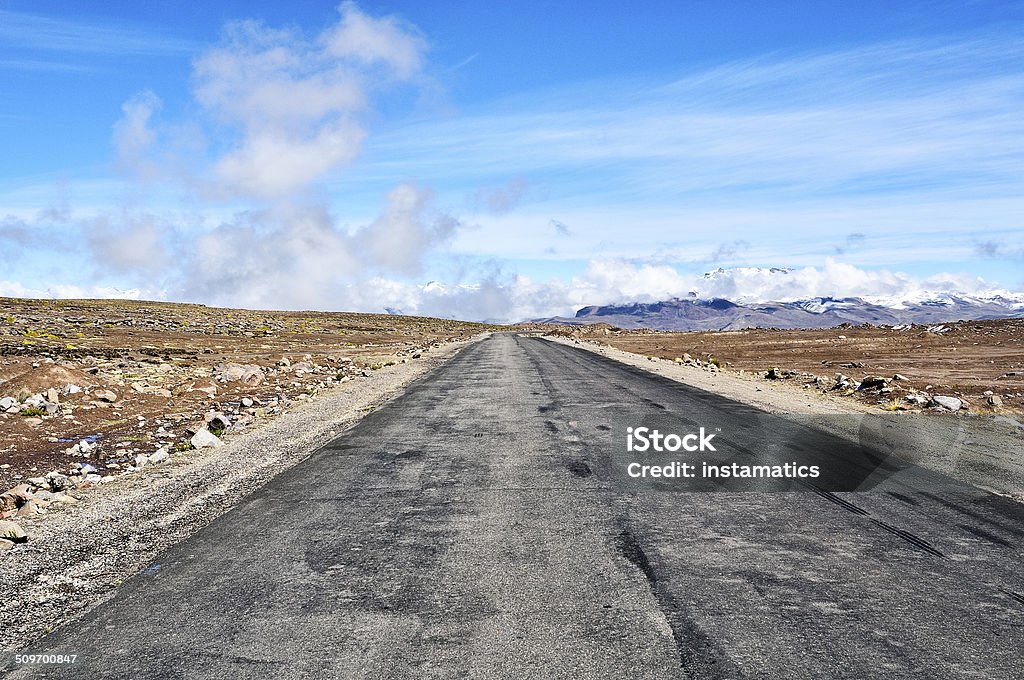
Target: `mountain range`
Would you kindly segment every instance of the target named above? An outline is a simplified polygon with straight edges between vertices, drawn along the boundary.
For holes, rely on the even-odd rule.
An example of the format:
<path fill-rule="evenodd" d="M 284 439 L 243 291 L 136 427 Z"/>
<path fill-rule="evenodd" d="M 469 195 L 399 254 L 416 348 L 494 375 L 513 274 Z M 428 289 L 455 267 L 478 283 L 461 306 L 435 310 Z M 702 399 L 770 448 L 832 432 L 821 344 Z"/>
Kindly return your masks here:
<path fill-rule="evenodd" d="M 635 303 L 583 307 L 572 317 L 553 317 L 534 321 L 574 325 L 604 323 L 626 329 L 643 327 L 658 330 L 685 331 L 714 330 L 738 330 L 748 328 L 828 328 L 848 323 L 855 325 L 866 323 L 874 325 L 932 324 L 962 320 L 978 320 L 1024 316 L 1024 296 L 1011 294 L 984 297 L 942 293 L 911 300 L 872 300 L 856 297 L 833 298 L 823 297 L 791 301 L 739 303 L 723 298 L 702 299 L 694 296 L 649 303 Z"/>

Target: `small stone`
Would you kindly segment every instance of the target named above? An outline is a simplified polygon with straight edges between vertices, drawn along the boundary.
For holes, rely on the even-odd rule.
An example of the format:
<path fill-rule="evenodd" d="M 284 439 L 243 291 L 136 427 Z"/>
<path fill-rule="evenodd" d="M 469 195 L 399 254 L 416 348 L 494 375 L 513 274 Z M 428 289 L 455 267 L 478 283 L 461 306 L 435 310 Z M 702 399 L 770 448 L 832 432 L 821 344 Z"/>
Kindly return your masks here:
<path fill-rule="evenodd" d="M 987 403 L 991 406 L 995 407 L 999 407 L 1003 405 L 1002 397 L 994 394 L 987 395 Z"/>
<path fill-rule="evenodd" d="M 766 371 L 765 378 L 771 380 L 776 380 L 782 378 L 782 373 L 778 367 L 774 367 Z"/>
<path fill-rule="evenodd" d="M 7 539 L 0 539 L 0 552 L 3 552 L 11 550 L 15 547 L 15 543 Z"/>
<path fill-rule="evenodd" d="M 893 380 L 896 381 L 906 381 L 909 379 L 908 378 L 898 373 L 893 375 Z"/>
<path fill-rule="evenodd" d="M 81 392 L 82 388 L 74 384 L 69 384 L 65 385 L 62 391 L 65 395 L 73 394 Z"/>
<path fill-rule="evenodd" d="M 252 399 L 248 397 L 243 397 L 241 400 L 241 405 L 246 408 L 248 408 L 252 407 L 254 403 Z"/>

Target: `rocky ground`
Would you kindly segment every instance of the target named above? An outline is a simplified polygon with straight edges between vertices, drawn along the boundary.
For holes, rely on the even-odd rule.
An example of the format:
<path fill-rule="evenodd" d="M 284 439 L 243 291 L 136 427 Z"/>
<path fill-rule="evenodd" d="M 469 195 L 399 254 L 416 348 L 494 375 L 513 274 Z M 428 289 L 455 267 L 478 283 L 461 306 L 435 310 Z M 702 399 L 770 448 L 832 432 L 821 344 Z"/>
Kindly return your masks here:
<path fill-rule="evenodd" d="M 422 318 L 339 313 L 267 312 L 209 308 L 205 306 L 126 301 L 65 301 L 0 299 L 0 552 L 25 539 L 18 522 L 77 504 L 81 496 L 118 478 L 135 476 L 176 458 L 202 456 L 202 450 L 221 447 L 226 439 L 348 382 L 355 389 L 381 369 L 418 360 L 445 343 L 470 337 L 488 328 L 478 324 Z"/>
<path fill-rule="evenodd" d="M 806 389 L 844 397 L 888 411 L 947 411 L 983 413 L 1024 413 L 1024 318 L 986 321 L 967 321 L 927 326 L 908 325 L 892 327 L 858 326 L 808 330 L 753 329 L 740 331 L 675 333 L 647 331 L 626 331 L 605 325 L 555 328 L 556 335 L 599 343 L 656 360 L 666 360 L 714 371 L 723 370 L 751 374 L 767 381 L 792 383 Z"/>

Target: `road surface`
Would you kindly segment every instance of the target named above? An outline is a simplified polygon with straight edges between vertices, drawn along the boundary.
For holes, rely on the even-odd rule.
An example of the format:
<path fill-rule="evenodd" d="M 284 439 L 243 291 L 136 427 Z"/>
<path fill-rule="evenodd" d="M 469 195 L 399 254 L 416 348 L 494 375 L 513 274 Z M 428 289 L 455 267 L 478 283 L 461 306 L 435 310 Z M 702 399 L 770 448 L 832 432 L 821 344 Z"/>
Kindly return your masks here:
<path fill-rule="evenodd" d="M 101 606 L 26 650 L 36 654 L 77 654 L 74 664 L 7 666 L 11 677 L 192 678 L 1024 678 L 1024 515 L 1019 504 L 910 469 L 884 454 L 870 455 L 824 436 L 812 445 L 872 492 L 838 494 L 802 481 L 796 492 L 678 491 L 630 487 L 620 468 L 624 426 L 645 421 L 715 428 L 721 443 L 757 458 L 791 422 L 569 346 L 508 334 L 478 342 L 185 542 L 170 549 Z"/>

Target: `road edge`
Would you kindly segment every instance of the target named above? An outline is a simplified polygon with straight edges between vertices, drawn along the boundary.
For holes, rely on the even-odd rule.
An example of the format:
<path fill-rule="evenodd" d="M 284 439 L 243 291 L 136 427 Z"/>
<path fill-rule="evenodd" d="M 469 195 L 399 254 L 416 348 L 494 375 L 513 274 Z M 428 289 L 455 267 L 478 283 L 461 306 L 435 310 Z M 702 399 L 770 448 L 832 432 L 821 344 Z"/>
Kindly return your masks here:
<path fill-rule="evenodd" d="M 280 416 L 230 438 L 221 448 L 200 450 L 189 456 L 175 457 L 160 467 L 148 468 L 141 474 L 112 479 L 76 506 L 23 523 L 31 539 L 0 556 L 0 619 L 0 648 L 9 651 L 20 649 L 60 626 L 75 620 L 114 595 L 118 584 L 136 574 L 167 548 L 189 537 L 231 509 L 270 480 L 308 458 L 321 447 L 355 425 L 370 412 L 401 396 L 411 385 L 491 333 L 483 333 L 468 339 L 452 342 L 423 355 L 421 359 L 375 371 L 370 377 L 344 384 L 304 402 L 299 402 Z"/>

